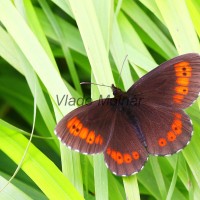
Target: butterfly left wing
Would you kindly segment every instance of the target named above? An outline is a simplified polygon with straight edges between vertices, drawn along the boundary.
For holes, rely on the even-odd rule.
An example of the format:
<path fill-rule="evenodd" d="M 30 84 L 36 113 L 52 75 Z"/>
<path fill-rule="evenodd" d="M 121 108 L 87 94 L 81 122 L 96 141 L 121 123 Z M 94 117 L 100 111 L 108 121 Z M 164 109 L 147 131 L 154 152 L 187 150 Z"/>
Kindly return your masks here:
<path fill-rule="evenodd" d="M 148 157 L 148 154 L 144 146 L 140 140 L 136 135 L 140 134 L 140 130 L 138 126 L 130 121 L 127 117 L 126 113 L 117 110 L 116 113 L 112 126 L 112 135 L 107 147 L 104 153 L 105 163 L 106 161 L 107 166 L 115 175 L 122 176 L 129 176 L 138 172 L 142 169 Z"/>
<path fill-rule="evenodd" d="M 93 154 L 103 152 L 107 145 L 110 139 L 111 128 L 110 124 L 112 120 L 115 113 L 116 108 L 114 106 L 110 106 L 109 102 L 113 99 L 102 99 L 80 107 L 74 110 L 65 116 L 57 125 L 55 129 L 55 132 L 59 139 L 67 146 L 72 149 L 80 152 L 86 154 Z"/>

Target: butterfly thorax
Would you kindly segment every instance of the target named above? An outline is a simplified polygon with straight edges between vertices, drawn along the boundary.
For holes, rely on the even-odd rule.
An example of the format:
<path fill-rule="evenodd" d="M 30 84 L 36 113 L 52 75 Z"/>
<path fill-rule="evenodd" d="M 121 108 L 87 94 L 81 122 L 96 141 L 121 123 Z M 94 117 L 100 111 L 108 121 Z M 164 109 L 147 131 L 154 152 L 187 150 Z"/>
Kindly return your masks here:
<path fill-rule="evenodd" d="M 112 87 L 112 89 L 114 97 L 113 102 L 115 102 L 116 105 L 122 107 L 123 107 L 129 104 L 128 101 L 129 103 L 129 99 L 126 92 L 124 92 L 120 89 L 114 86 L 114 85 L 110 86 Z"/>
<path fill-rule="evenodd" d="M 126 93 L 128 92 L 125 92 L 118 88 L 113 85 L 111 86 L 113 93 L 114 97 L 113 102 L 115 102 L 115 105 L 121 106 L 119 107 L 124 110 L 124 109 L 128 109 L 129 106 L 140 106 L 141 103 L 143 98 L 138 98 L 137 96 L 131 95 L 131 96 Z"/>

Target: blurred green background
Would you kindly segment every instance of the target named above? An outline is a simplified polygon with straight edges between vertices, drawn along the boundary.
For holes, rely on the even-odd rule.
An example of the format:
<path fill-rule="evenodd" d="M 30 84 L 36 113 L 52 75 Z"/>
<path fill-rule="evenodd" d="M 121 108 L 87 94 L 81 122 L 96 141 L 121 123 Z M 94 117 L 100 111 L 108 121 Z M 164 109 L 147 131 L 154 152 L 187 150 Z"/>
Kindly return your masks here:
<path fill-rule="evenodd" d="M 0 199 L 7 199 L 114 199 L 200 199 L 200 150 L 199 146 L 200 138 L 200 125 L 199 100 L 186 110 L 193 122 L 194 133 L 191 143 L 181 152 L 170 157 L 151 157 L 143 170 L 135 176 L 124 178 L 114 176 L 105 166 L 102 155 L 90 156 L 81 155 L 68 149 L 60 144 L 53 131 L 57 122 L 66 114 L 76 107 L 57 105 L 57 96 L 69 95 L 77 98 L 82 96 L 96 98 L 99 93 L 105 95 L 112 94 L 111 88 L 86 85 L 81 86 L 80 81 L 91 81 L 108 85 L 117 82 L 124 58 L 128 55 L 128 59 L 123 68 L 119 87 L 126 90 L 138 79 L 159 64 L 180 54 L 191 52 L 200 52 L 199 38 L 200 30 L 200 1 L 194 0 L 176 0 L 172 1 L 164 0 L 75 0 L 1 0 L 0 5 L 0 133 Z M 20 170 L 11 182 L 5 188 L 4 186 L 14 173 L 19 164 Z M 27 152 L 25 152 L 30 136 L 35 119 L 33 138 Z M 34 114 L 34 100 L 37 106 L 36 114 Z M 22 165 L 19 163 L 24 158 Z"/>

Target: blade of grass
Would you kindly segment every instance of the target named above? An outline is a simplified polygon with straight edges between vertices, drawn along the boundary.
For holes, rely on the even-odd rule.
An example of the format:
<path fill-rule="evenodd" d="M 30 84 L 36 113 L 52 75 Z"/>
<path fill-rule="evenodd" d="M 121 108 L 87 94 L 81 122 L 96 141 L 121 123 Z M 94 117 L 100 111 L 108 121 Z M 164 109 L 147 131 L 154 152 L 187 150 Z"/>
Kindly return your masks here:
<path fill-rule="evenodd" d="M 100 200 L 103 199 L 108 199 L 108 185 L 107 170 L 105 166 L 104 160 L 104 156 L 101 154 L 102 155 L 97 155 L 93 157 L 94 172 L 95 190 L 96 195 L 96 199 Z M 97 85 L 92 85 L 91 88 L 91 98 L 94 99 L 98 99 L 99 97 L 99 92 L 97 87 L 95 86 Z M 94 82 L 95 82 L 94 76 L 92 74 L 91 81 Z"/>
<path fill-rule="evenodd" d="M 121 200 L 126 199 L 126 197 L 123 185 L 120 183 L 122 182 L 116 181 L 116 177 L 110 172 L 108 174 L 108 178 L 109 194 L 109 199 L 114 200 Z"/>
<path fill-rule="evenodd" d="M 123 178 L 124 185 L 126 193 L 126 199 L 135 199 L 139 200 L 140 199 L 140 195 L 138 185 L 137 176 L 130 176 L 132 177 L 127 177 Z"/>
<path fill-rule="evenodd" d="M 171 183 L 169 189 L 167 193 L 166 200 L 171 200 L 173 195 L 177 179 L 178 173 L 178 157 L 179 159 L 178 155 L 176 159 L 175 169 Z"/>
<path fill-rule="evenodd" d="M 165 199 L 167 195 L 167 191 L 164 179 L 163 174 L 161 171 L 159 164 L 156 157 L 151 157 L 150 162 L 153 170 L 151 171 L 153 171 L 156 182 L 161 196 L 163 200 L 164 199 Z"/>

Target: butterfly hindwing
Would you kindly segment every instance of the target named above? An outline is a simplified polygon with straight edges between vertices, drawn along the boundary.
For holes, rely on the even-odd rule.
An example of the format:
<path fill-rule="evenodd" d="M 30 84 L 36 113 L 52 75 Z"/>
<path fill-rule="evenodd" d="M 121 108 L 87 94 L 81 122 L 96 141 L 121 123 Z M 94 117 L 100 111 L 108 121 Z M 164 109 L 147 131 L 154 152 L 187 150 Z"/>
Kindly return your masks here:
<path fill-rule="evenodd" d="M 107 147 L 106 151 L 104 153 L 105 161 L 108 167 L 115 175 L 122 176 L 128 176 L 132 174 L 136 173 L 142 169 L 148 157 L 148 153 L 143 145 L 137 136 L 137 127 L 132 124 L 124 113 L 117 110 L 114 124 L 112 128 L 112 135 Z"/>
<path fill-rule="evenodd" d="M 144 105 L 134 110 L 135 115 L 139 122 L 141 130 L 144 135 L 147 146 L 147 150 L 150 154 L 159 155 L 169 155 L 177 152 L 185 147 L 189 142 L 191 138 L 193 129 L 190 119 L 185 112 L 179 109 L 177 110 L 160 106 L 155 107 L 151 106 Z"/>
<path fill-rule="evenodd" d="M 87 154 L 91 154 L 103 152 L 105 148 L 110 139 L 111 127 L 111 123 L 115 112 L 115 108 L 109 105 L 109 100 L 111 99 L 107 99 L 101 101 L 99 100 L 83 106 L 74 110 L 67 115 L 58 123 L 56 127 L 55 132 L 60 139 L 65 145 L 74 150 Z"/>
<path fill-rule="evenodd" d="M 191 105 L 198 96 L 200 89 L 200 58 L 199 54 L 191 53 L 182 55 L 165 62 L 144 76 L 133 85 L 126 93 L 131 96 L 136 96 L 142 99 L 142 103 L 148 105 L 153 105 L 155 104 L 164 106 L 184 109 Z"/>

